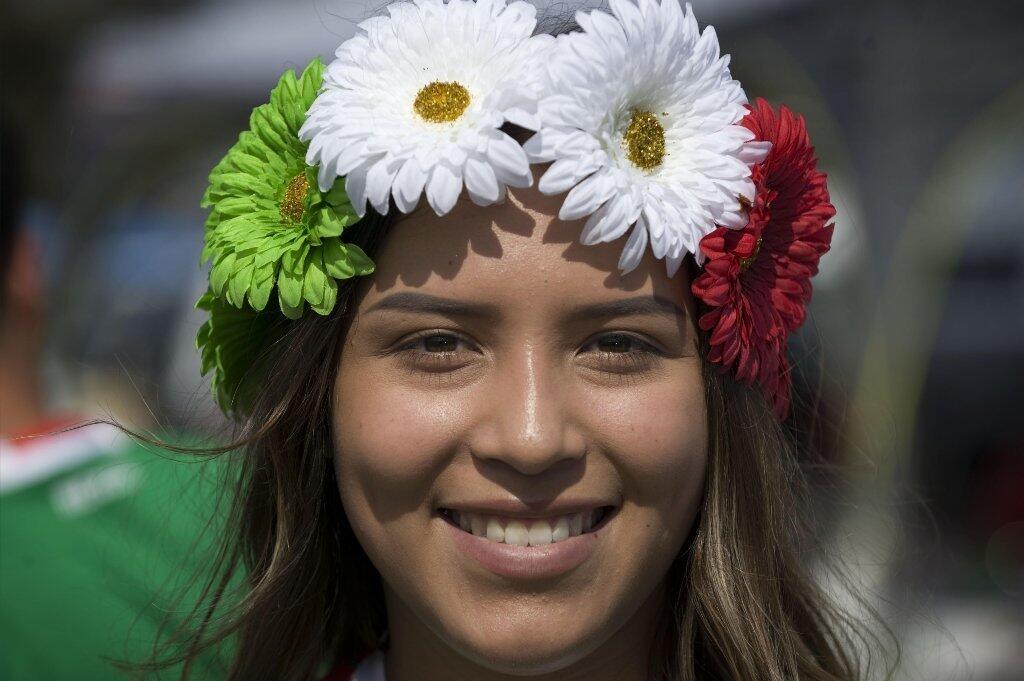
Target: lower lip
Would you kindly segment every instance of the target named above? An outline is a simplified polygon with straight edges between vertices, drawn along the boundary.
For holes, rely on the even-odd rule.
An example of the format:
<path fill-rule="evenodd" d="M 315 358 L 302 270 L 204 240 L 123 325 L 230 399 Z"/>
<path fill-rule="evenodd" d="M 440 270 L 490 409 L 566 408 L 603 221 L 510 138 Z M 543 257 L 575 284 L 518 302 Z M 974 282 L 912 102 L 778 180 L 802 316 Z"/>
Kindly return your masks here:
<path fill-rule="evenodd" d="M 536 580 L 556 577 L 575 569 L 587 560 L 597 548 L 600 535 L 604 533 L 604 528 L 569 538 L 559 542 L 535 547 L 510 545 L 491 541 L 466 532 L 439 518 L 448 530 L 456 546 L 464 554 L 488 570 L 500 576 L 518 580 Z"/>

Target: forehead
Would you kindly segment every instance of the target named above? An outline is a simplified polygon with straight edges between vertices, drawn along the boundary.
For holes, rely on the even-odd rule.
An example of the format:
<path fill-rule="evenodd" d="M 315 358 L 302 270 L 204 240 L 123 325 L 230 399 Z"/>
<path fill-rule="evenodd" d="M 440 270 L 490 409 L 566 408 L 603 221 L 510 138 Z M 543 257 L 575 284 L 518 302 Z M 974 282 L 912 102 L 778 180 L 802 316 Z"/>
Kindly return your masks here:
<path fill-rule="evenodd" d="M 376 271 L 359 307 L 366 307 L 387 294 L 410 289 L 472 300 L 486 299 L 498 303 L 560 301 L 590 301 L 629 297 L 646 293 L 666 298 L 682 306 L 689 300 L 689 284 L 684 267 L 671 279 L 666 276 L 664 261 L 654 259 L 649 250 L 639 267 L 623 276 L 616 267 L 626 237 L 607 244 L 581 245 L 578 240 L 584 221 L 560 221 L 556 215 L 564 196 L 545 196 L 533 188 L 510 190 L 507 201 L 501 205 L 478 207 L 463 196 L 452 212 L 440 218 L 424 205 L 395 222 L 375 256 Z"/>

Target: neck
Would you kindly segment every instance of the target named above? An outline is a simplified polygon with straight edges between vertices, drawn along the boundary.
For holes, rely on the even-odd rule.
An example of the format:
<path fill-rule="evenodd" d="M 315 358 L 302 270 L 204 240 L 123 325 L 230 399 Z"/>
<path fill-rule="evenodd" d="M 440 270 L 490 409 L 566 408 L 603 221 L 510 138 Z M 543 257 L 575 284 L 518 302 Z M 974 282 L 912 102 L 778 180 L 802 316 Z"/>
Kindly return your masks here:
<path fill-rule="evenodd" d="M 526 679 L 537 681 L 649 681 L 648 652 L 651 648 L 664 592 L 660 585 L 623 626 L 581 658 L 557 668 L 526 675 L 511 668 L 503 672 L 478 664 L 439 638 L 389 589 L 385 588 L 389 628 L 389 646 L 386 656 L 386 681 L 522 681 Z"/>

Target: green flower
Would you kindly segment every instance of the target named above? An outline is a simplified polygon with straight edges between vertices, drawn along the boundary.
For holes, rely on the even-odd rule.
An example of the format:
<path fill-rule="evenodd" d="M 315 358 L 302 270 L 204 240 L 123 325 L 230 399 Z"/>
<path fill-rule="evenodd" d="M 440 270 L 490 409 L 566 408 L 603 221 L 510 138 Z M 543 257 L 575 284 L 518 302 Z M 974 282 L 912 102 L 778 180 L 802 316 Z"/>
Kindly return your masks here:
<path fill-rule="evenodd" d="M 240 308 L 233 306 L 209 291 L 200 298 L 196 307 L 209 312 L 210 316 L 200 328 L 197 337 L 197 346 L 201 353 L 201 371 L 204 376 L 213 370 L 212 387 L 218 403 L 224 412 L 243 411 L 251 404 L 252 394 L 240 394 L 246 374 L 250 371 L 256 358 L 283 332 L 283 318 L 275 313 L 259 312 L 247 306 Z M 246 385 L 259 385 L 255 380 Z"/>
<path fill-rule="evenodd" d="M 305 164 L 306 146 L 296 135 L 322 84 L 323 64 L 317 57 L 297 79 L 293 71 L 286 71 L 270 94 L 270 102 L 253 109 L 249 127 L 212 171 L 201 206 L 212 209 L 207 220 L 202 261 L 213 260 L 209 283 L 212 293 L 240 310 L 247 304 L 257 311 L 265 309 L 276 286 L 281 313 L 293 319 L 301 316 L 307 303 L 318 314 L 327 315 L 337 301 L 337 280 L 372 273 L 374 264 L 358 246 L 340 241 L 343 230 L 358 220 L 340 178 L 328 192 L 318 191 L 316 169 Z"/>

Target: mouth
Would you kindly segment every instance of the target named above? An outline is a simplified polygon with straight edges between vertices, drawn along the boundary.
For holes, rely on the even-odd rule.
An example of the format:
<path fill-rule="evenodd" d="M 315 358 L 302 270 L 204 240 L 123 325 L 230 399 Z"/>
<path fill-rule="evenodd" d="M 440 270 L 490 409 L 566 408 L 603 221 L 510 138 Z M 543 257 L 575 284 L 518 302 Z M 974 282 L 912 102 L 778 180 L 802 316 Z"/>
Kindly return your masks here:
<path fill-rule="evenodd" d="M 493 543 L 522 547 L 546 546 L 566 541 L 574 537 L 595 533 L 607 525 L 614 516 L 617 508 L 613 506 L 601 506 L 566 514 L 530 517 L 502 516 L 448 508 L 438 508 L 437 513 L 447 523 L 461 532 L 481 538 Z"/>

